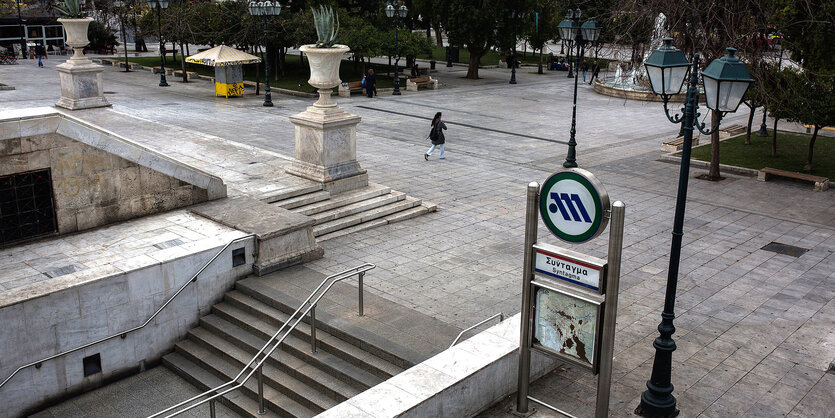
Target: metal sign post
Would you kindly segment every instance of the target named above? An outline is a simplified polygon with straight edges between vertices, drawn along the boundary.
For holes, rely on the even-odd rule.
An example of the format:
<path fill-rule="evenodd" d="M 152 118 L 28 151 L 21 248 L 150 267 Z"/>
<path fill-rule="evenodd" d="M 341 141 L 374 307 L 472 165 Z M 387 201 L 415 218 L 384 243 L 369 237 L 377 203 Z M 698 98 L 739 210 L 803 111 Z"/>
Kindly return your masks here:
<path fill-rule="evenodd" d="M 537 182 L 529 183 L 527 190 L 521 321 L 516 416 L 530 416 L 528 400 L 531 400 L 566 416 L 570 414 L 529 396 L 530 358 L 532 349 L 589 370 L 598 375 L 598 391 L 595 412 L 595 417 L 607 417 L 609 405 L 625 209 L 625 205 L 618 201 L 610 205 L 608 196 L 602 186 L 590 172 L 578 169 L 570 169 L 553 174 L 541 188 Z M 598 236 L 610 221 L 608 258 L 603 260 L 563 248 L 537 242 L 538 215 L 542 216 L 544 224 L 555 236 L 570 243 L 586 242 Z"/>

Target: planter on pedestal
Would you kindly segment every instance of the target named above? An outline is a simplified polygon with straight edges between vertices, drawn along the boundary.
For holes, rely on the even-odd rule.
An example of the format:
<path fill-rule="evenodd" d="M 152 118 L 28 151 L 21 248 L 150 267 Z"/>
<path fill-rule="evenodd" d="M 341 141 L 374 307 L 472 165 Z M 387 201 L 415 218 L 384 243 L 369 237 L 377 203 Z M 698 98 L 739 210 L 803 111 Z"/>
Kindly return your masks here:
<path fill-rule="evenodd" d="M 72 110 L 109 106 L 110 104 L 103 95 L 103 90 L 101 74 L 103 67 L 94 63 L 83 54 L 83 47 L 89 43 L 87 36 L 87 29 L 93 18 L 67 19 L 62 18 L 57 20 L 64 26 L 67 37 L 67 44 L 73 47 L 74 54 L 68 61 L 55 67 L 59 73 L 61 88 L 61 97 L 55 105 Z"/>
<path fill-rule="evenodd" d="M 339 68 L 343 54 L 351 50 L 345 45 L 336 45 L 331 48 L 317 48 L 312 45 L 305 45 L 299 49 L 307 55 L 311 71 L 311 76 L 307 83 L 318 89 L 319 99 L 302 113 L 290 117 L 291 122 L 295 125 L 295 158 L 285 170 L 291 174 L 323 183 L 325 190 L 338 193 L 367 186 L 368 181 L 367 173 L 356 160 L 356 126 L 362 118 L 346 112 L 331 99 L 333 88 L 340 84 Z"/>

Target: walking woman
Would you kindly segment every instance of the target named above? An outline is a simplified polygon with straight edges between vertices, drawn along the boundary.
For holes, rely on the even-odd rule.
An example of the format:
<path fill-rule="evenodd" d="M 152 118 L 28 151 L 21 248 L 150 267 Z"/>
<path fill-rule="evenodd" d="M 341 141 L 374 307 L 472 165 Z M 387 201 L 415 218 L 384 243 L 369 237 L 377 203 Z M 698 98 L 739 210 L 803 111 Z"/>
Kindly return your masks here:
<path fill-rule="evenodd" d="M 428 138 L 432 141 L 432 145 L 424 155 L 424 159 L 428 161 L 429 157 L 433 153 L 438 145 L 440 149 L 439 159 L 445 159 L 445 149 L 444 151 L 445 137 L 443 131 L 447 129 L 445 123 L 441 120 L 442 114 L 441 112 L 437 112 L 432 120 L 431 125 L 432 127 Z"/>

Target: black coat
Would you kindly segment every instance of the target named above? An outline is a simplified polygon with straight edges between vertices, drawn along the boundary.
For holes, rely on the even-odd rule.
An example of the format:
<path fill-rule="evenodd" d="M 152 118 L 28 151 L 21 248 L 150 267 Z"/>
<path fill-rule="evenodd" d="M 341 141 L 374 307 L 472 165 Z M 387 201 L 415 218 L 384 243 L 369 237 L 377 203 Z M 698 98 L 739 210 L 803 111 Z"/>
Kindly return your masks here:
<path fill-rule="evenodd" d="M 431 140 L 433 145 L 439 145 L 445 143 L 445 137 L 443 131 L 447 129 L 447 128 L 444 122 L 440 120 L 433 125 L 432 129 L 435 134 L 435 138 Z M 430 138 L 432 137 L 430 134 Z"/>
<path fill-rule="evenodd" d="M 375 89 L 376 81 L 376 74 L 370 74 L 366 76 L 366 89 L 372 90 Z"/>

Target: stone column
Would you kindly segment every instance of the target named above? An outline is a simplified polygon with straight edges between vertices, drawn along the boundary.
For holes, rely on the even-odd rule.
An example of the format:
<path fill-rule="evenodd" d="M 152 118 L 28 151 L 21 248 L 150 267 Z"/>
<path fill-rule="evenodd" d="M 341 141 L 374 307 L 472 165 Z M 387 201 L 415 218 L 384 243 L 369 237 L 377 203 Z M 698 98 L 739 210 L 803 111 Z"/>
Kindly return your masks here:
<path fill-rule="evenodd" d="M 366 170 L 362 168 L 356 158 L 356 127 L 361 120 L 359 116 L 346 112 L 332 101 L 329 107 L 311 106 L 304 112 L 290 117 L 291 122 L 295 125 L 295 160 L 284 170 L 288 173 L 315 181 L 323 183 L 326 190 L 336 193 L 362 188 L 368 185 L 368 178 Z"/>

